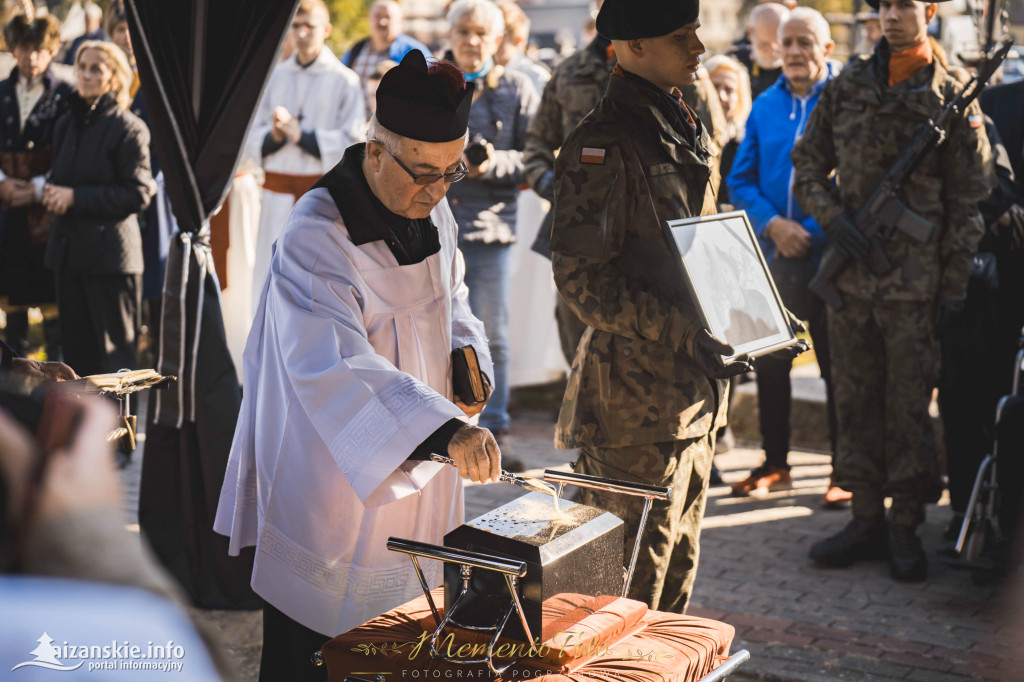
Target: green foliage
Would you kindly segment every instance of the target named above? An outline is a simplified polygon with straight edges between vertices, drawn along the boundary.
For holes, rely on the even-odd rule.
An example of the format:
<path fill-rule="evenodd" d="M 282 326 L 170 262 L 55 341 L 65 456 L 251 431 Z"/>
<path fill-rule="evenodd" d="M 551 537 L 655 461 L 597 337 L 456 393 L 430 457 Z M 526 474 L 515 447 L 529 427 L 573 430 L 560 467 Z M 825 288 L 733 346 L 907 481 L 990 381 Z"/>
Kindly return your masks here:
<path fill-rule="evenodd" d="M 325 0 L 331 15 L 332 25 L 332 32 L 328 39 L 328 44 L 334 52 L 340 56 L 344 52 L 356 41 L 368 35 L 368 20 L 369 10 L 373 0 Z"/>

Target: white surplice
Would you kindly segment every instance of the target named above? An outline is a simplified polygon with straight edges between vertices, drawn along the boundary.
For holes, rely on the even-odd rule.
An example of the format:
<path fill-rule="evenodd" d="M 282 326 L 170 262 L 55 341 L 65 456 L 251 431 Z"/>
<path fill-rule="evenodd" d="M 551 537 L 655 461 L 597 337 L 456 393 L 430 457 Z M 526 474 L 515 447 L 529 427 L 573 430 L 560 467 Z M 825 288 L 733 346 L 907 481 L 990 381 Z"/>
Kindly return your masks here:
<path fill-rule="evenodd" d="M 400 266 L 383 240 L 354 245 L 327 188 L 316 188 L 298 201 L 277 244 L 245 352 L 243 399 L 214 528 L 230 538 L 230 553 L 256 544 L 252 586 L 259 595 L 294 620 L 329 637 L 337 635 L 421 594 L 407 556 L 385 550 L 388 536 L 442 544 L 444 534 L 463 522 L 463 492 L 456 468 L 429 462 L 405 462 L 415 448 L 450 418 L 465 416 L 452 402 L 450 350 L 467 345 L 475 346 L 485 372 L 494 375 L 483 326 L 470 312 L 455 221 L 445 200 L 430 215 L 439 232 L 440 252 L 415 265 Z M 422 560 L 431 586 L 440 584 L 440 564 Z"/>
<path fill-rule="evenodd" d="M 295 55 L 275 66 L 253 120 L 246 145 L 246 154 L 253 159 L 262 159 L 262 166 L 265 171 L 295 175 L 321 175 L 335 166 L 341 159 L 346 148 L 365 139 L 366 126 L 364 94 L 358 76 L 325 47 L 315 61 L 305 67 L 300 66 Z M 295 202 L 296 196 L 264 190 L 254 268 L 253 303 L 257 302 L 270 261 L 271 247 L 279 235 Z M 280 149 L 266 157 L 262 156 L 263 142 L 272 128 L 274 108 L 282 105 L 294 116 L 299 117 L 302 130 L 315 132 L 320 154 L 319 159 L 289 140 Z"/>

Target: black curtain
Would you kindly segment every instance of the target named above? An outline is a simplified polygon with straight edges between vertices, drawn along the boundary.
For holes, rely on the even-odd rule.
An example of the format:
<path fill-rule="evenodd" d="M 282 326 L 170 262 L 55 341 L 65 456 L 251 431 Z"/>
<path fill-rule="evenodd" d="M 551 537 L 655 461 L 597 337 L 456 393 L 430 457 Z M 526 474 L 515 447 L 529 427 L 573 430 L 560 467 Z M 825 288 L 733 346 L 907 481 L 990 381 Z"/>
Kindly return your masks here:
<path fill-rule="evenodd" d="M 209 218 L 227 194 L 252 117 L 278 53 L 298 0 L 125 0 L 125 6 L 153 139 L 165 175 L 166 189 L 181 231 L 173 242 L 168 258 L 161 319 L 158 372 L 178 377 L 177 384 L 152 396 L 140 495 L 140 526 L 158 557 L 186 589 L 195 605 L 210 608 L 258 608 L 261 602 L 249 588 L 253 554 L 251 547 L 239 557 L 227 557 L 227 538 L 213 533 L 212 525 L 240 403 L 240 391 L 225 340 L 218 287 L 209 246 Z"/>

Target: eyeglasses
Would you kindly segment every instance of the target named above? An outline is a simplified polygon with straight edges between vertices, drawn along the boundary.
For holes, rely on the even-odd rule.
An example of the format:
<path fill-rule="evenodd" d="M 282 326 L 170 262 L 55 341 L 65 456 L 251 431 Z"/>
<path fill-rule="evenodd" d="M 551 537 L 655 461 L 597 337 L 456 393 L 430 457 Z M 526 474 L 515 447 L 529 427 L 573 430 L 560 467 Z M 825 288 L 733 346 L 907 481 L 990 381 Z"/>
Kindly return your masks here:
<path fill-rule="evenodd" d="M 468 168 L 461 162 L 457 169 L 448 173 L 429 173 L 421 174 L 415 173 L 410 169 L 392 152 L 382 143 L 378 140 L 374 139 L 372 141 L 381 146 L 413 180 L 415 184 L 425 186 L 433 184 L 442 179 L 447 184 L 458 182 L 465 178 L 468 174 Z"/>

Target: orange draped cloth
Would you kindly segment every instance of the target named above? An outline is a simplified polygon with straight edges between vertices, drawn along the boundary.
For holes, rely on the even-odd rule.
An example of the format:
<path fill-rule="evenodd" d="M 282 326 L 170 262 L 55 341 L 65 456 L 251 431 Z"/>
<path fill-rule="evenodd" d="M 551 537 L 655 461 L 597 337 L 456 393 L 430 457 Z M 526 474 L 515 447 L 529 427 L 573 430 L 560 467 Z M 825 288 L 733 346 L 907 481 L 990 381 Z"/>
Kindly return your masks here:
<path fill-rule="evenodd" d="M 732 626 L 714 620 L 648 610 L 646 604 L 628 599 L 564 594 L 545 601 L 543 609 L 544 632 L 539 635 L 544 645 L 531 654 L 525 644 L 503 640 L 507 652 L 516 651 L 522 658 L 500 679 L 551 682 L 695 682 L 727 660 L 735 632 Z M 393 673 L 393 680 L 414 679 L 408 674 L 415 670 L 423 679 L 490 679 L 486 664 L 455 664 L 430 657 L 429 642 L 436 626 L 425 597 L 419 597 L 327 642 L 322 649 L 330 682 L 342 682 L 347 674 L 371 678 L 378 673 Z M 476 658 L 489 640 L 488 636 L 457 630 L 443 636 L 438 648 L 459 658 Z M 432 592 L 436 606 L 443 607 L 443 587 Z"/>

